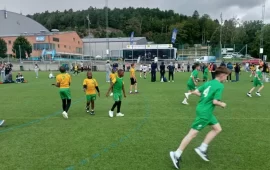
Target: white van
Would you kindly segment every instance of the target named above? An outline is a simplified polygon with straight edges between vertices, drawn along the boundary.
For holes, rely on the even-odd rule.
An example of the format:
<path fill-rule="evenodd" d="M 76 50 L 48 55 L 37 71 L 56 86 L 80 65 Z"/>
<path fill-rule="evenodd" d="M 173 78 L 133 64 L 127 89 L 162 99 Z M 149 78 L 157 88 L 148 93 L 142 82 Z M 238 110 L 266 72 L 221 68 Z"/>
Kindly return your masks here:
<path fill-rule="evenodd" d="M 216 62 L 216 57 L 214 56 L 203 56 L 201 57 L 193 60 L 196 62 L 209 63 Z"/>

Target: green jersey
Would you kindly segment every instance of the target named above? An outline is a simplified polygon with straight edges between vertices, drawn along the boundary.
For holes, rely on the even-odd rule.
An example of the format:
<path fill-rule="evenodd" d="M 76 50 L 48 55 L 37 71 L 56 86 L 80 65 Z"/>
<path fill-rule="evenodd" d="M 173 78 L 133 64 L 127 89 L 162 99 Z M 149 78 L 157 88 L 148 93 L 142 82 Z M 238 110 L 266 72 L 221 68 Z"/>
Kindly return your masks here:
<path fill-rule="evenodd" d="M 197 111 L 197 116 L 201 117 L 208 118 L 213 114 L 213 109 L 214 111 L 215 105 L 213 104 L 213 100 L 221 100 L 224 87 L 224 85 L 217 80 L 213 80 L 205 83 L 197 89 L 200 91 L 201 95 L 200 100 L 198 104 L 196 109 Z"/>
<path fill-rule="evenodd" d="M 257 72 L 256 70 L 256 76 L 254 77 L 254 81 L 260 81 L 262 78 L 262 73 L 259 69 Z"/>
<path fill-rule="evenodd" d="M 205 68 L 204 72 L 203 77 L 207 78 L 208 76 L 209 71 L 208 68 Z"/>
<path fill-rule="evenodd" d="M 198 69 L 197 71 L 196 69 L 192 72 L 187 84 L 190 85 L 195 86 L 194 82 L 192 77 L 194 77 L 194 79 L 197 79 L 198 77 Z"/>
<path fill-rule="evenodd" d="M 114 83 L 113 88 L 113 93 L 116 93 L 121 94 L 122 93 L 122 89 L 124 82 L 123 83 L 123 78 L 116 77 L 116 78 L 111 81 Z"/>

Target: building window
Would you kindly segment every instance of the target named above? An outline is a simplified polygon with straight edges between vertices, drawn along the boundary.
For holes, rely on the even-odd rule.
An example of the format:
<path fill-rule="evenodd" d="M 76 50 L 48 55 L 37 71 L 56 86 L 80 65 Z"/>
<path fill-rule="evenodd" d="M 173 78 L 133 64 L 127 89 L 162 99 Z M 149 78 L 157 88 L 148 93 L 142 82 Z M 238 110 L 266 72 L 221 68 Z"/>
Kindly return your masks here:
<path fill-rule="evenodd" d="M 77 46 L 76 51 L 76 53 L 82 54 L 82 48 L 78 48 Z"/>
<path fill-rule="evenodd" d="M 74 43 L 75 42 L 75 38 L 73 38 Z"/>
<path fill-rule="evenodd" d="M 49 43 L 34 43 L 33 46 L 33 50 L 37 51 L 40 50 L 46 49 L 47 50 L 51 50 L 55 49 L 55 44 Z"/>
<path fill-rule="evenodd" d="M 53 37 L 53 41 L 55 42 L 59 42 L 59 38 L 57 38 Z"/>
<path fill-rule="evenodd" d="M 66 48 L 66 45 L 64 45 L 64 48 Z"/>
<path fill-rule="evenodd" d="M 78 44 L 80 44 L 80 41 L 78 41 Z"/>
<path fill-rule="evenodd" d="M 8 43 L 10 46 L 12 44 L 11 40 L 9 40 Z"/>
<path fill-rule="evenodd" d="M 58 48 L 60 48 L 60 44 L 58 44 Z"/>

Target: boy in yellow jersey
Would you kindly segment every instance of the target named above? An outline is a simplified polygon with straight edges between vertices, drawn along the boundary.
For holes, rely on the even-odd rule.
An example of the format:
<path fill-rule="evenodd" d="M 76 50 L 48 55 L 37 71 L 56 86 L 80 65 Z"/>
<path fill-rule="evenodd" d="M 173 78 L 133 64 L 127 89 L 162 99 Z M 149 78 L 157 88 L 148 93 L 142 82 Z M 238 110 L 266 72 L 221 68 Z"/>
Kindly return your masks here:
<path fill-rule="evenodd" d="M 138 93 L 137 88 L 137 84 L 135 72 L 135 65 L 133 64 L 131 64 L 130 75 L 130 79 L 131 83 L 130 88 L 130 94 L 132 94 L 133 86 L 135 89 L 135 93 Z"/>
<path fill-rule="evenodd" d="M 110 76 L 110 81 L 112 85 L 112 80 L 114 80 L 117 76 L 117 71 L 116 73 L 117 69 L 115 68 L 113 68 L 111 73 Z M 112 88 L 110 96 L 113 96 L 113 88 Z"/>
<path fill-rule="evenodd" d="M 62 114 L 64 118 L 68 119 L 68 111 L 71 105 L 71 95 L 70 91 L 71 77 L 66 71 L 65 67 L 61 66 L 60 69 L 61 74 L 57 75 L 56 80 L 56 84 L 52 84 L 59 88 L 59 90 L 60 96 L 62 100 L 62 104 L 63 112 Z"/>
<path fill-rule="evenodd" d="M 86 94 L 86 99 L 87 101 L 86 106 L 86 110 L 88 114 L 90 112 L 91 115 L 94 115 L 94 102 L 96 99 L 96 91 L 98 92 L 98 96 L 100 97 L 100 93 L 97 81 L 92 77 L 92 73 L 93 72 L 89 71 L 87 73 L 87 77 L 88 78 L 84 79 L 83 83 L 83 87 L 84 91 Z M 89 110 L 90 104 L 91 102 L 91 113 Z"/>
<path fill-rule="evenodd" d="M 73 72 L 74 76 L 77 72 L 77 76 L 79 72 L 78 71 L 78 65 L 76 63 L 74 66 L 74 74 Z"/>

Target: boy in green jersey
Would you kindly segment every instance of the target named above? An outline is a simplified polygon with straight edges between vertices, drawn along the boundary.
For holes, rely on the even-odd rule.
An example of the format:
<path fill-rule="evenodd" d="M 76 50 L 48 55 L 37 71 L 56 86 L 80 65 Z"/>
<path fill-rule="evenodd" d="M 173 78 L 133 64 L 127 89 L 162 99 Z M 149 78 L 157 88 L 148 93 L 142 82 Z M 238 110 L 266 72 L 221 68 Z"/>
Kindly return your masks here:
<path fill-rule="evenodd" d="M 260 86 L 260 87 L 256 93 L 257 96 L 261 96 L 260 92 L 264 87 L 263 83 L 262 82 L 263 77 L 262 75 L 262 71 L 263 67 L 261 66 L 259 66 L 258 71 L 257 69 L 256 74 L 253 80 L 253 87 L 249 92 L 248 94 L 247 92 L 247 96 L 252 97 L 251 93 L 252 93 L 254 89 L 258 86 Z"/>
<path fill-rule="evenodd" d="M 118 117 L 122 117 L 125 115 L 121 113 L 120 112 L 121 106 L 122 94 L 122 90 L 125 98 L 126 97 L 125 88 L 124 89 L 124 84 L 123 80 L 124 72 L 122 69 L 119 69 L 118 72 L 118 76 L 117 76 L 113 79 L 109 89 L 106 95 L 108 97 L 110 92 L 112 89 L 113 87 L 113 98 L 115 102 L 110 111 L 109 112 L 109 117 L 113 118 L 112 117 L 114 116 L 113 112 L 116 107 L 117 107 L 117 112 L 116 116 Z"/>
<path fill-rule="evenodd" d="M 206 82 L 208 81 L 208 76 L 209 72 L 208 65 L 206 62 L 204 71 L 203 76 L 203 81 Z"/>
<path fill-rule="evenodd" d="M 193 123 L 189 132 L 184 138 L 181 143 L 178 149 L 175 151 L 170 152 L 170 156 L 174 165 L 178 170 L 180 167 L 180 162 L 183 151 L 192 140 L 192 139 L 196 137 L 199 132 L 207 126 L 211 126 L 212 130 L 207 134 L 203 142 L 199 147 L 194 150 L 204 161 L 209 161 L 206 154 L 207 148 L 209 144 L 221 131 L 221 127 L 213 113 L 215 106 L 219 106 L 225 109 L 226 104 L 220 101 L 222 97 L 224 86 L 221 82 L 226 80 L 231 71 L 225 67 L 220 67 L 216 69 L 216 78 L 213 80 L 205 83 L 192 93 L 198 96 L 200 96 L 200 100 L 197 106 L 196 111 L 196 117 Z"/>
<path fill-rule="evenodd" d="M 188 105 L 188 104 L 187 100 L 189 99 L 189 95 L 191 95 L 194 90 L 196 90 L 197 83 L 198 79 L 198 75 L 200 67 L 200 64 L 198 63 L 197 62 L 194 66 L 195 69 L 194 70 L 191 74 L 191 75 L 187 83 L 188 93 L 185 93 L 185 97 L 182 103 L 182 104 L 187 105 Z"/>

